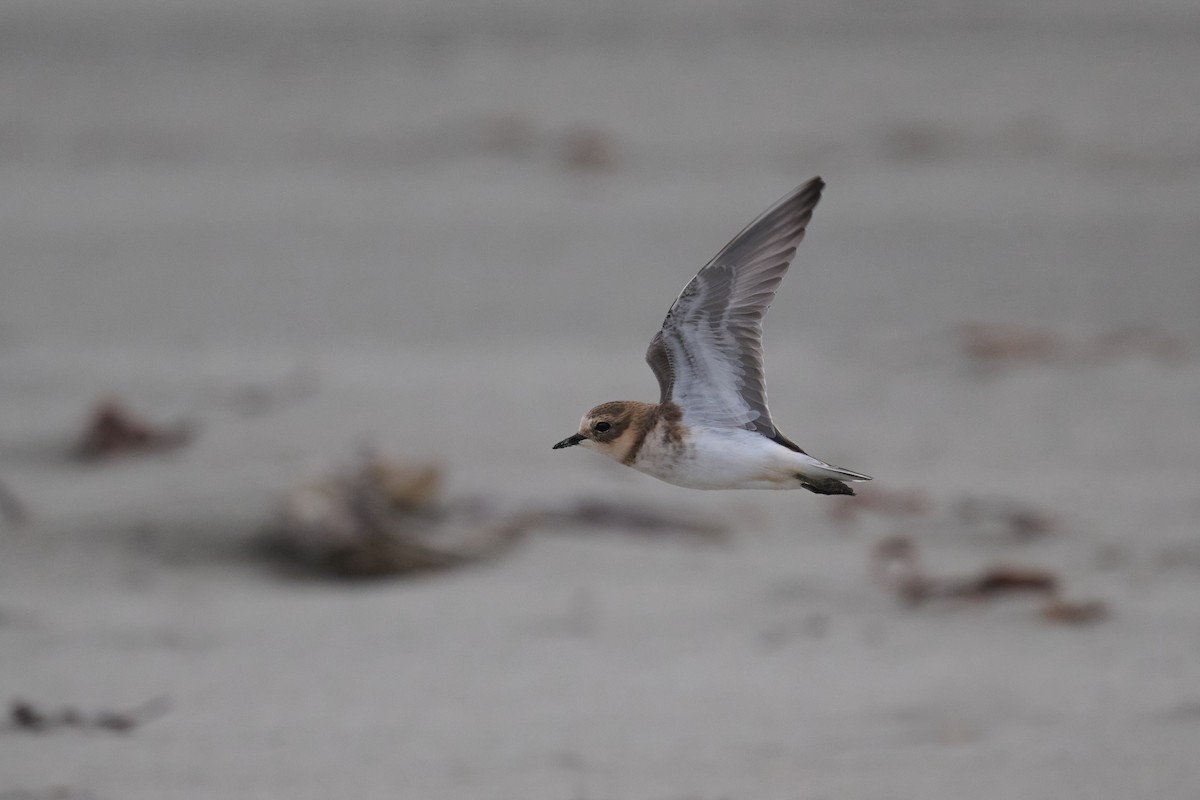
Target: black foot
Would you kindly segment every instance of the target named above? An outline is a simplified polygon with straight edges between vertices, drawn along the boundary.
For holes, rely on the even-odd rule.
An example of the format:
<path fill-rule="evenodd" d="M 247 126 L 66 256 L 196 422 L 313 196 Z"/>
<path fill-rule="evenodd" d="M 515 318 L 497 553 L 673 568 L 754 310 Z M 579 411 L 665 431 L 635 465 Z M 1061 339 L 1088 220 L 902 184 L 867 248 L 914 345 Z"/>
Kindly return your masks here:
<path fill-rule="evenodd" d="M 831 478 L 817 478 L 801 475 L 796 476 L 801 482 L 802 487 L 816 494 L 829 495 L 855 495 L 854 489 L 841 481 Z"/>

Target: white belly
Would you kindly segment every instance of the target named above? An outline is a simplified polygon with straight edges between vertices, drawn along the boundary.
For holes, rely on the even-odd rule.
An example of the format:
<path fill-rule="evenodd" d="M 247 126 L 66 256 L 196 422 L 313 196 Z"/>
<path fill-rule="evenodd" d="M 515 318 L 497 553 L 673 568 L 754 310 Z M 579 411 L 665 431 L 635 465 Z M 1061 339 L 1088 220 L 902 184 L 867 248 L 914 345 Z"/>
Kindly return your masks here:
<path fill-rule="evenodd" d="M 674 485 L 697 489 L 788 489 L 801 487 L 796 475 L 803 467 L 803 455 L 787 449 L 754 432 L 740 429 L 693 429 L 690 436 L 682 443 L 669 442 L 653 435 L 647 438 L 632 466 L 637 470 Z"/>

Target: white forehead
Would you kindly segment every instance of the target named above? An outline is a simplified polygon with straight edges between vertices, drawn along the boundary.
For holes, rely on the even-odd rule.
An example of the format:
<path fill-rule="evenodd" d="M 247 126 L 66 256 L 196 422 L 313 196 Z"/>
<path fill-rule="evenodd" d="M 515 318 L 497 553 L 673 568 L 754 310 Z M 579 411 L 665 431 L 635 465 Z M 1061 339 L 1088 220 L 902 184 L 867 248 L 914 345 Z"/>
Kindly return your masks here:
<path fill-rule="evenodd" d="M 580 427 L 580 433 L 589 430 L 591 426 L 590 419 L 592 418 L 586 414 L 581 418 Z M 590 438 L 584 438 L 579 443 L 579 447 L 592 448 L 596 446 L 595 441 Z"/>

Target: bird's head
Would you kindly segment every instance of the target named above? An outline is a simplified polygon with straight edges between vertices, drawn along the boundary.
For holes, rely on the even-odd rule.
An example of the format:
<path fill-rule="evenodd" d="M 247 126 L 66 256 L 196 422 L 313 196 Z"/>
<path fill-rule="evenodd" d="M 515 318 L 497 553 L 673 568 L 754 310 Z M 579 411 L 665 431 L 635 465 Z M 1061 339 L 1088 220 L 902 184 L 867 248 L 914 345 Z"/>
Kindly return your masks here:
<path fill-rule="evenodd" d="M 642 422 L 648 411 L 653 408 L 650 404 L 627 401 L 611 401 L 595 407 L 585 414 L 580 423 L 579 431 L 553 445 L 554 450 L 578 445 L 594 450 L 617 460 L 622 460 L 632 446 L 640 431 L 638 423 Z"/>

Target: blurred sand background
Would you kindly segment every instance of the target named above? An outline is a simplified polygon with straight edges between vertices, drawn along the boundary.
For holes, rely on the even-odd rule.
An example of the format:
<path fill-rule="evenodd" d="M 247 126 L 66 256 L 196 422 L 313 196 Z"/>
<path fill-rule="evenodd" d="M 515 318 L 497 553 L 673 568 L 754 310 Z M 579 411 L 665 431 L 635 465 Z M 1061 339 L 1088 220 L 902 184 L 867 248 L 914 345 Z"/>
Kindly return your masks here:
<path fill-rule="evenodd" d="M 504 2 L 21 0 L 0 5 L 0 480 L 29 510 L 28 522 L 0 521 L 0 698 L 97 710 L 167 697 L 168 713 L 125 736 L 100 731 L 0 732 L 0 798 L 476 798 L 626 800 L 822 798 L 1200 798 L 1200 12 L 1192 2 L 662 3 Z M 595 402 L 657 395 L 641 354 L 676 292 L 725 241 L 784 192 L 817 173 L 830 185 L 765 327 L 772 410 L 782 429 L 816 456 L 874 475 L 881 491 L 924 490 L 934 511 L 911 519 L 867 514 L 841 529 L 828 519 L 832 500 L 803 493 L 698 493 L 670 487 L 582 452 L 549 450 Z M 441 463 L 450 496 L 483 496 L 510 509 L 596 496 L 711 516 L 736 528 L 728 546 L 706 547 L 607 533 L 539 532 L 502 560 L 445 575 L 361 584 L 286 579 L 256 557 L 252 544 L 288 487 L 347 461 L 365 443 L 400 458 Z M 1103 601 L 1111 616 L 1088 626 L 1041 621 L 1030 598 L 906 608 L 868 575 L 872 545 L 891 535 L 911 536 L 931 572 L 961 574 L 995 562 L 1032 564 L 1058 573 L 1071 596 Z M 196 441 L 172 454 L 83 465 L 68 456 L 91 404 L 111 394 L 154 419 L 194 419 Z M 988 367 L 965 353 L 963 323 L 1014 325 L 1067 343 Z M 966 497 L 1006 498 L 1054 517 L 1054 531 L 1028 541 L 949 512 Z M 246 396 L 281 398 L 248 411 Z"/>

